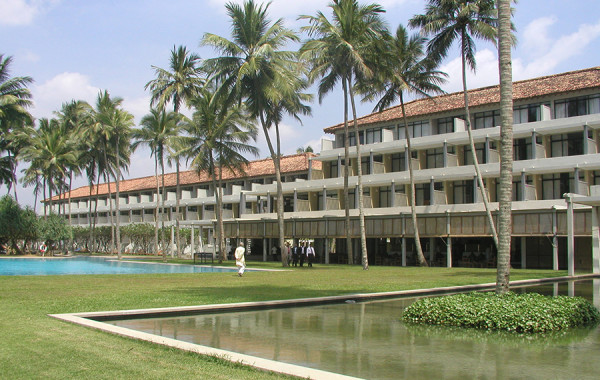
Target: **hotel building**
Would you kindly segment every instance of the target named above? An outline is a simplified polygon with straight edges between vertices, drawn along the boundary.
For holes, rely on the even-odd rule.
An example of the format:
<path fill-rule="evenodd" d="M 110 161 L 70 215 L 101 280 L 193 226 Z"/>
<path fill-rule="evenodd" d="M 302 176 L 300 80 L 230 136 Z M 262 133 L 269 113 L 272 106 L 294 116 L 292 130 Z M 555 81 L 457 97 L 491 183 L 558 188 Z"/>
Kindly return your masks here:
<path fill-rule="evenodd" d="M 463 94 L 459 92 L 411 101 L 405 105 L 411 136 L 412 156 L 407 153 L 404 125 L 399 106 L 359 118 L 359 136 L 350 131 L 350 197 L 344 200 L 343 189 L 344 149 L 342 124 L 325 128 L 331 139 L 323 139 L 319 155 L 309 153 L 282 157 L 282 172 L 286 239 L 314 240 L 320 262 L 342 263 L 346 261 L 344 210 L 346 202 L 350 207 L 354 257 L 360 257 L 360 233 L 358 223 L 357 168 L 362 167 L 363 197 L 369 263 L 376 265 L 415 265 L 415 252 L 412 221 L 410 216 L 408 164 L 414 169 L 419 232 L 426 259 L 435 266 L 495 266 L 495 249 L 487 223 L 481 192 L 477 184 L 464 118 Z M 572 204 L 572 224 L 564 194 L 592 199 L 600 193 L 600 67 L 514 82 L 513 234 L 511 264 L 516 268 L 566 269 L 569 256 L 577 269 L 592 269 L 592 227 L 597 232 L 597 217 L 593 203 Z M 253 254 L 267 255 L 278 236 L 276 213 L 276 187 L 272 162 L 268 159 L 250 162 L 245 174 L 227 173 L 224 177 L 224 198 L 225 236 L 230 239 L 247 238 Z M 495 218 L 498 207 L 499 149 L 500 130 L 499 85 L 469 90 L 471 121 L 478 159 Z M 208 176 L 189 171 L 182 173 L 181 224 L 194 227 L 210 240 L 215 227 L 215 194 Z M 120 223 L 154 222 L 156 188 L 154 176 L 121 181 Z M 95 208 L 95 197 L 88 186 L 71 191 L 71 212 L 74 225 L 88 225 L 90 201 Z M 166 224 L 173 225 L 175 216 L 175 173 L 166 174 Z M 109 210 L 107 184 L 99 186 L 97 224 L 107 224 Z M 53 206 L 68 210 L 64 194 Z M 357 159 L 355 146 L 361 144 L 361 163 Z"/>

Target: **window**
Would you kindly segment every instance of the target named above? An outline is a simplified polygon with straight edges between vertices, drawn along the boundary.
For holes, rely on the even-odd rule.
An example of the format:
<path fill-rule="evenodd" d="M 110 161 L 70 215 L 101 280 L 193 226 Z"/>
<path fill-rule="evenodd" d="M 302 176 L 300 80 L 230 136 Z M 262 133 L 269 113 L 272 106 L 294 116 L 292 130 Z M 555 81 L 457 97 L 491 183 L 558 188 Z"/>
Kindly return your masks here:
<path fill-rule="evenodd" d="M 391 205 L 391 189 L 390 185 L 385 187 L 380 187 L 379 190 L 379 207 L 390 207 Z"/>
<path fill-rule="evenodd" d="M 541 119 L 541 104 L 527 104 L 529 105 L 518 106 L 513 108 L 513 123 L 516 124 L 531 122 L 540 121 Z"/>
<path fill-rule="evenodd" d="M 406 159 L 405 154 L 406 153 L 402 152 L 400 153 L 395 153 L 391 155 L 391 160 L 392 172 L 406 171 Z"/>
<path fill-rule="evenodd" d="M 335 178 L 339 176 L 339 169 L 338 162 L 336 159 L 335 161 L 331 161 L 330 166 L 330 171 L 328 179 L 329 178 Z"/>
<path fill-rule="evenodd" d="M 600 113 L 600 94 L 594 94 L 596 95 L 585 96 L 556 101 L 555 100 L 554 111 L 555 118 L 561 118 L 579 116 L 591 114 Z"/>
<path fill-rule="evenodd" d="M 600 185 L 600 171 L 593 171 L 593 184 L 596 185 Z"/>
<path fill-rule="evenodd" d="M 380 128 L 371 128 L 373 129 L 368 129 L 365 131 L 366 135 L 366 142 L 367 144 L 378 143 L 382 141 L 382 129 Z"/>
<path fill-rule="evenodd" d="M 416 184 L 415 186 L 415 190 L 416 204 L 419 205 L 430 205 L 430 184 L 428 183 L 423 183 L 421 184 Z"/>
<path fill-rule="evenodd" d="M 573 133 L 569 134 L 551 135 L 551 148 L 550 157 L 558 157 L 579 155 L 583 154 L 583 133 Z"/>
<path fill-rule="evenodd" d="M 477 159 L 479 164 L 483 164 L 486 163 L 485 158 L 485 144 L 483 143 L 476 143 L 475 146 Z M 464 149 L 463 159 L 464 165 L 473 165 L 473 159 L 470 146 L 466 145 Z"/>
<path fill-rule="evenodd" d="M 431 135 L 431 130 L 430 125 L 428 121 L 418 121 L 414 122 L 408 123 L 409 130 L 411 134 L 410 137 L 413 138 Z M 398 139 L 405 139 L 406 137 L 405 130 L 404 126 L 399 126 L 398 133 Z"/>
<path fill-rule="evenodd" d="M 437 119 L 436 123 L 437 125 L 437 130 L 435 134 L 439 134 L 452 133 L 454 132 L 454 118 L 452 117 L 446 117 L 448 118 L 443 118 Z"/>
<path fill-rule="evenodd" d="M 513 142 L 513 158 L 515 161 L 524 160 L 530 159 L 532 157 L 531 146 L 531 138 L 525 138 L 521 139 L 515 139 Z"/>
<path fill-rule="evenodd" d="M 444 152 L 443 148 L 437 148 L 435 149 L 430 149 L 426 151 L 426 169 L 436 168 L 440 168 L 444 167 Z M 449 153 L 453 153 L 449 149 L 454 147 L 448 147 Z"/>
<path fill-rule="evenodd" d="M 549 199 L 561 199 L 564 193 L 570 192 L 571 186 L 573 179 L 573 173 L 558 173 L 554 174 L 546 174 L 542 175 L 542 199 L 546 200 Z"/>
<path fill-rule="evenodd" d="M 500 112 L 498 109 L 493 111 L 480 112 L 474 114 L 474 129 L 479 129 L 490 128 L 501 125 Z"/>
<path fill-rule="evenodd" d="M 459 204 L 474 203 L 474 182 L 471 180 L 466 180 L 464 181 L 458 181 L 454 182 L 453 201 L 454 204 Z"/>

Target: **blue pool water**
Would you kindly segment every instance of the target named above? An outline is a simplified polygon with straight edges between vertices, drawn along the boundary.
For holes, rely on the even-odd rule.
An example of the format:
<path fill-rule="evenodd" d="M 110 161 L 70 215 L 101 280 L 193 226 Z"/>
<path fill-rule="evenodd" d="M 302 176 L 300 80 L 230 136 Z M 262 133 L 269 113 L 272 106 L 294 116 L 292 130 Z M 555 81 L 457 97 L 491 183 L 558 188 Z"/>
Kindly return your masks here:
<path fill-rule="evenodd" d="M 70 257 L 68 258 L 6 258 L 0 259 L 0 275 L 56 275 L 79 274 L 141 274 L 164 273 L 194 273 L 217 272 L 235 272 L 238 270 L 234 268 L 206 267 L 202 266 L 173 264 L 149 263 L 126 261 L 119 261 L 115 258 L 95 257 Z"/>

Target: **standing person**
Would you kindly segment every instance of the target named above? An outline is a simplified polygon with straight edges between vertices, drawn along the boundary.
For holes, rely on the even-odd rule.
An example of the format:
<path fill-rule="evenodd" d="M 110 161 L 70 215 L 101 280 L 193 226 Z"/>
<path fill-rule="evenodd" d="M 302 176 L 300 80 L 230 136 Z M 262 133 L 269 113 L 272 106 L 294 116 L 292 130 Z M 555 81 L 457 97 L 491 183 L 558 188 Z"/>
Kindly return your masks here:
<path fill-rule="evenodd" d="M 245 270 L 245 252 L 244 243 L 240 241 L 238 249 L 237 247 L 234 254 L 236 261 L 236 265 L 239 269 L 238 270 L 238 276 L 242 277 L 243 274 Z"/>
<path fill-rule="evenodd" d="M 284 255 L 285 255 L 288 262 L 289 263 L 290 263 L 292 258 L 292 254 L 290 244 L 288 241 L 286 241 L 284 247 Z"/>
<path fill-rule="evenodd" d="M 298 245 L 298 243 L 294 243 L 294 245 L 292 248 L 292 264 L 295 268 L 296 267 L 298 266 L 298 262 L 301 250 L 301 249 Z"/>
<path fill-rule="evenodd" d="M 308 259 L 308 267 L 312 267 L 313 262 L 315 257 L 315 252 L 311 242 L 307 248 L 306 251 L 306 255 Z"/>
<path fill-rule="evenodd" d="M 306 256 L 306 244 L 304 241 L 301 245 L 299 255 L 300 267 L 304 267 L 303 266 Z"/>

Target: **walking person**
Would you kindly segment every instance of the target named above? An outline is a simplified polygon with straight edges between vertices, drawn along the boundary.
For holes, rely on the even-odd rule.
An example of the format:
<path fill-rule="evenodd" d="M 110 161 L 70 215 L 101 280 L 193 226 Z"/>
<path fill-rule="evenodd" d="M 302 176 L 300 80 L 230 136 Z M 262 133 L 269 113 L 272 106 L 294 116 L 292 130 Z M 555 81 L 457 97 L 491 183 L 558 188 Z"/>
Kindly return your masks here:
<path fill-rule="evenodd" d="M 312 266 L 315 256 L 315 252 L 311 242 L 309 245 L 306 250 L 306 254 L 308 261 L 308 267 L 312 267 L 313 265 Z"/>
<path fill-rule="evenodd" d="M 237 247 L 234 254 L 236 261 L 236 265 L 238 268 L 238 276 L 241 278 L 245 270 L 245 252 L 244 243 L 240 241 L 238 248 Z"/>
<path fill-rule="evenodd" d="M 299 255 L 300 267 L 304 267 L 303 266 L 306 256 L 306 244 L 304 241 L 301 245 Z"/>
<path fill-rule="evenodd" d="M 292 248 L 292 266 L 297 267 L 298 265 L 299 257 L 301 249 L 299 248 L 297 243 L 294 243 L 294 245 Z"/>

